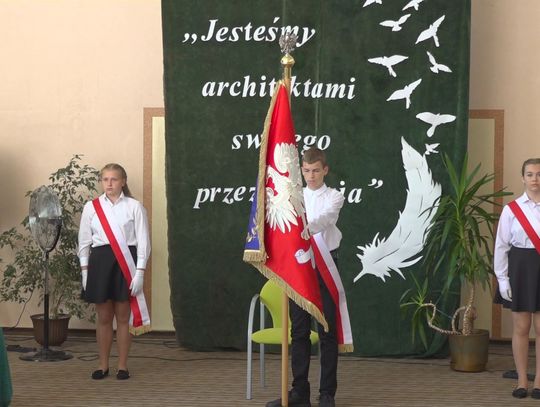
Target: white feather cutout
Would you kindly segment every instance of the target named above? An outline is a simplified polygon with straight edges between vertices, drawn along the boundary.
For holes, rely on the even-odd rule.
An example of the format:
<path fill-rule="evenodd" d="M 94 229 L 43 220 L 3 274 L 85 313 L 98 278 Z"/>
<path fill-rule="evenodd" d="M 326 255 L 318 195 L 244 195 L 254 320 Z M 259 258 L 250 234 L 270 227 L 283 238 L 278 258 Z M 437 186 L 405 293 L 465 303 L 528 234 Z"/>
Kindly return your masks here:
<path fill-rule="evenodd" d="M 390 271 L 393 271 L 405 278 L 401 270 L 414 264 L 421 259 L 420 253 L 424 247 L 425 233 L 432 221 L 435 211 L 425 211 L 432 206 L 441 195 L 441 186 L 433 181 L 431 172 L 428 166 L 425 156 L 421 155 L 402 138 L 402 156 L 408 187 L 404 210 L 400 212 L 398 222 L 388 238 L 379 239 L 379 233 L 376 234 L 372 242 L 362 246 L 357 246 L 360 251 L 357 255 L 362 264 L 362 271 L 353 279 L 354 283 L 363 276 L 369 274 L 379 277 L 385 282 L 385 278 L 391 276 Z"/>

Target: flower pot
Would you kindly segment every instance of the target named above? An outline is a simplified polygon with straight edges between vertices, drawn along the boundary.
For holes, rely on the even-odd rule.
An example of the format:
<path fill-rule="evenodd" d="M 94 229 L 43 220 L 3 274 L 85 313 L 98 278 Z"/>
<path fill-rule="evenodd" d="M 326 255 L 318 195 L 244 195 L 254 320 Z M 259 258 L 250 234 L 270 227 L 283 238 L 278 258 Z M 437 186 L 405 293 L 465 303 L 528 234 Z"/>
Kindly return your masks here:
<path fill-rule="evenodd" d="M 472 335 L 449 335 L 449 342 L 451 360 L 450 366 L 453 370 L 467 372 L 480 372 L 485 370 L 488 358 L 489 336 L 489 331 L 480 329 L 473 331 Z"/>
<path fill-rule="evenodd" d="M 56 318 L 49 318 L 49 346 L 60 346 L 67 338 L 70 315 L 65 314 L 61 314 Z M 43 346 L 44 344 L 44 319 L 43 314 L 30 315 L 33 325 L 35 341 Z"/>

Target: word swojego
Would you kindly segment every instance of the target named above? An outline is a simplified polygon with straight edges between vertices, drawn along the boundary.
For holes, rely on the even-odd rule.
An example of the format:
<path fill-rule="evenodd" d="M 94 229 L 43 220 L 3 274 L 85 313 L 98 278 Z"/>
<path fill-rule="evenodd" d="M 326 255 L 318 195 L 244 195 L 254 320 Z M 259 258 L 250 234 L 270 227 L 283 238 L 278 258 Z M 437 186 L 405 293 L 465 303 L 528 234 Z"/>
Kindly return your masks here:
<path fill-rule="evenodd" d="M 328 149 L 331 143 L 331 137 L 328 135 L 323 135 L 319 136 L 315 135 L 304 135 L 296 134 L 295 137 L 296 142 L 300 149 L 301 155 L 308 149 L 314 146 L 322 150 Z M 243 147 L 247 149 L 259 149 L 261 142 L 261 134 L 250 133 L 246 134 L 236 134 L 232 137 L 231 150 L 238 150 Z"/>

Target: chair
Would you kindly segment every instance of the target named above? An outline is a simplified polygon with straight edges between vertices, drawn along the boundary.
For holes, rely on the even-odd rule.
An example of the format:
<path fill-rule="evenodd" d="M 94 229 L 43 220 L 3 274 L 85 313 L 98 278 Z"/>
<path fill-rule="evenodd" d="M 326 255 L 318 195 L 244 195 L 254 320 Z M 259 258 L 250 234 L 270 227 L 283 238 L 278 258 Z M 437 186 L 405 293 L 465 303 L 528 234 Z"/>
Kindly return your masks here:
<path fill-rule="evenodd" d="M 259 294 L 255 294 L 251 301 L 249 312 L 247 339 L 247 380 L 246 399 L 251 399 L 252 381 L 252 348 L 253 342 L 258 343 L 260 348 L 260 378 L 261 386 L 265 387 L 265 367 L 264 348 L 265 344 L 274 345 L 281 345 L 282 341 L 282 289 L 269 279 L 262 288 Z M 258 300 L 260 304 L 260 329 L 254 333 L 253 329 L 254 315 L 257 302 Z M 265 328 L 265 307 L 269 311 L 272 321 L 272 328 Z M 317 332 L 312 330 L 310 336 L 311 344 L 317 344 L 319 339 Z M 288 343 L 291 344 L 290 329 L 290 319 L 289 321 L 289 336 Z"/>

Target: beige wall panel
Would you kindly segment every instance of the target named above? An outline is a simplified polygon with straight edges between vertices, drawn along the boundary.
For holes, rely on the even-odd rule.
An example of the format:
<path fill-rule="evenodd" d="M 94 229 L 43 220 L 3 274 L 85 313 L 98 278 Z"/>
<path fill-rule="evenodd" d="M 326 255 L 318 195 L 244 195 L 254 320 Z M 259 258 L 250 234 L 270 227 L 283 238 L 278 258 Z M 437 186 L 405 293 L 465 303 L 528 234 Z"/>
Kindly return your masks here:
<path fill-rule="evenodd" d="M 494 172 L 495 130 L 495 123 L 493 119 L 475 119 L 471 118 L 469 121 L 469 138 L 468 143 L 469 165 L 469 170 L 474 169 L 479 163 L 481 166 L 480 171 L 480 175 Z M 478 317 L 475 322 L 475 328 L 480 329 L 488 329 L 491 333 L 492 315 L 492 299 L 490 289 L 483 289 L 480 284 L 476 286 L 475 305 Z M 467 285 L 463 285 L 461 290 L 462 306 L 469 297 L 469 293 L 470 289 Z M 483 191 L 487 193 L 490 191 Z"/>
<path fill-rule="evenodd" d="M 537 72 L 537 68 L 540 64 L 540 53 L 537 46 L 537 40 L 540 36 L 540 26 L 537 19 L 540 14 L 540 0 L 472 0 L 471 64 L 470 75 L 470 109 L 503 109 L 505 113 L 504 177 L 503 183 L 511 192 L 520 193 L 522 189 L 520 177 L 521 163 L 527 158 L 540 155 L 540 121 L 536 119 L 540 110 L 540 77 Z"/>
<path fill-rule="evenodd" d="M 168 230 L 166 206 L 165 169 L 165 122 L 164 117 L 153 117 L 152 122 L 152 252 L 152 311 L 152 326 L 155 331 L 174 331 L 170 304 L 170 293 L 168 259 L 168 241 L 167 236 Z"/>

